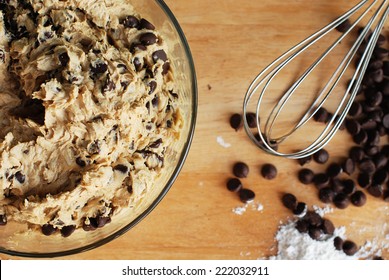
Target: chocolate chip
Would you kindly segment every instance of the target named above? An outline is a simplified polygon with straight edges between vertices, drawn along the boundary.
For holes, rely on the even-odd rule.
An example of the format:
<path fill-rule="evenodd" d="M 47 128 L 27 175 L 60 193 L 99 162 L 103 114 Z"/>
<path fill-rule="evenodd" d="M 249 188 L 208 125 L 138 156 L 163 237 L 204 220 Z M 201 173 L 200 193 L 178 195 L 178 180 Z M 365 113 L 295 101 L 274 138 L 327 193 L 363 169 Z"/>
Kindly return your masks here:
<path fill-rule="evenodd" d="M 83 226 L 84 231 L 92 231 L 96 229 L 97 229 L 98 226 L 96 218 L 89 218 L 84 220 L 83 224 L 82 228 Z"/>
<path fill-rule="evenodd" d="M 356 186 L 355 182 L 351 179 L 344 179 L 346 180 L 342 180 L 343 188 L 343 193 L 347 195 L 350 195 L 355 192 L 356 188 Z"/>
<path fill-rule="evenodd" d="M 336 178 L 332 178 L 330 182 L 331 184 L 330 186 L 335 193 L 338 193 L 343 192 L 344 187 L 343 183 L 340 179 Z"/>
<path fill-rule="evenodd" d="M 7 224 L 7 216 L 4 214 L 0 214 L 0 226 L 3 226 Z"/>
<path fill-rule="evenodd" d="M 314 115 L 313 117 L 315 121 L 325 123 L 328 119 L 328 112 L 324 107 L 320 107 Z"/>
<path fill-rule="evenodd" d="M 102 89 L 103 93 L 112 91 L 116 89 L 116 87 L 115 83 L 111 80 L 109 75 L 107 75 L 107 78 L 104 85 Z"/>
<path fill-rule="evenodd" d="M 134 16 L 128 15 L 130 16 L 127 16 L 123 19 L 118 22 L 122 24 L 127 28 L 138 28 L 139 26 L 139 20 Z"/>
<path fill-rule="evenodd" d="M 382 185 L 378 184 L 374 184 L 374 183 L 368 187 L 367 190 L 369 193 L 370 194 L 375 197 L 382 197 L 383 195 L 383 191 L 384 193 Z"/>
<path fill-rule="evenodd" d="M 356 191 L 350 196 L 350 200 L 353 205 L 360 207 L 366 204 L 367 197 L 366 196 L 364 192 L 360 191 Z"/>
<path fill-rule="evenodd" d="M 97 223 L 97 227 L 99 228 L 103 227 L 107 224 L 111 222 L 111 218 L 110 217 L 102 216 L 98 216 L 97 218 L 96 216 Z"/>
<path fill-rule="evenodd" d="M 307 221 L 303 220 L 302 221 L 301 219 L 297 221 L 295 227 L 300 233 L 307 233 L 309 229 L 309 225 Z"/>
<path fill-rule="evenodd" d="M 246 112 L 246 119 L 248 126 L 248 127 L 252 128 L 256 128 L 257 126 L 257 121 L 256 114 L 252 112 L 248 112 L 247 114 Z"/>
<path fill-rule="evenodd" d="M 386 113 L 382 119 L 382 122 L 383 126 L 387 129 L 389 129 L 389 113 L 387 113 L 387 115 Z"/>
<path fill-rule="evenodd" d="M 385 184 L 388 180 L 388 171 L 383 168 L 378 170 L 374 173 L 374 174 L 372 179 L 374 184 L 378 184 L 380 185 Z"/>
<path fill-rule="evenodd" d="M 80 166 L 81 167 L 85 167 L 86 166 L 86 162 L 80 157 L 79 157 L 77 158 L 76 159 L 76 164 Z"/>
<path fill-rule="evenodd" d="M 311 163 L 312 158 L 311 154 L 310 156 L 302 157 L 304 158 L 299 158 L 298 161 L 301 166 L 305 166 L 304 165 L 309 163 L 310 161 Z"/>
<path fill-rule="evenodd" d="M 60 231 L 62 236 L 64 237 L 68 237 L 75 231 L 76 227 L 77 226 L 71 225 L 67 226 L 64 226 Z"/>
<path fill-rule="evenodd" d="M 21 118 L 26 118 L 31 120 L 35 122 L 40 125 L 44 124 L 45 111 L 45 107 L 43 105 L 43 101 L 39 99 L 28 99 L 30 98 L 23 100 L 21 104 L 13 109 L 11 112 L 14 116 Z"/>
<path fill-rule="evenodd" d="M 68 63 L 70 59 L 67 53 L 65 52 L 60 54 L 59 54 L 58 58 L 61 64 L 61 66 L 65 67 Z"/>
<path fill-rule="evenodd" d="M 120 172 L 125 174 L 126 173 L 128 172 L 128 168 L 127 166 L 122 164 L 119 164 L 117 165 L 112 169 L 116 171 L 120 171 Z"/>
<path fill-rule="evenodd" d="M 322 231 L 318 228 L 314 227 L 310 227 L 308 231 L 309 236 L 314 240 L 318 240 L 320 239 L 322 235 Z"/>
<path fill-rule="evenodd" d="M 380 59 L 384 59 L 388 57 L 389 51 L 386 49 L 381 47 L 377 47 L 375 48 L 373 53 L 376 58 Z"/>
<path fill-rule="evenodd" d="M 141 43 L 145 46 L 151 45 L 156 43 L 158 39 L 156 35 L 155 34 L 151 32 L 147 32 L 147 33 L 142 34 L 139 39 Z"/>
<path fill-rule="evenodd" d="M 41 227 L 41 229 L 42 233 L 47 236 L 49 236 L 56 232 L 57 230 L 53 225 L 49 224 L 46 224 Z"/>
<path fill-rule="evenodd" d="M 298 173 L 298 178 L 300 182 L 304 184 L 308 184 L 312 183 L 315 175 L 314 174 L 312 170 L 306 168 L 302 168 Z"/>
<path fill-rule="evenodd" d="M 337 163 L 332 163 L 327 167 L 326 174 L 330 177 L 332 178 L 336 177 L 341 174 L 343 170 L 342 169 L 341 165 Z"/>
<path fill-rule="evenodd" d="M 20 172 L 22 171 L 18 171 L 15 173 L 15 177 L 17 181 L 21 184 L 23 184 L 25 181 L 25 175 Z"/>
<path fill-rule="evenodd" d="M 370 157 L 375 156 L 377 153 L 378 155 L 379 150 L 379 146 L 375 145 L 368 145 L 364 147 L 365 154 Z"/>
<path fill-rule="evenodd" d="M 362 145 L 366 144 L 368 137 L 366 131 L 363 129 L 361 129 L 358 134 L 353 135 L 353 141 L 357 144 Z"/>
<path fill-rule="evenodd" d="M 368 138 L 367 141 L 369 144 L 370 145 L 379 145 L 380 139 L 380 135 L 378 131 L 376 130 L 371 130 L 367 131 L 367 133 Z"/>
<path fill-rule="evenodd" d="M 359 162 L 365 157 L 365 153 L 362 147 L 357 146 L 353 146 L 349 151 L 349 157 L 355 162 Z"/>
<path fill-rule="evenodd" d="M 96 62 L 94 66 L 92 64 L 90 67 L 92 72 L 96 74 L 100 74 L 105 73 L 108 69 L 108 65 L 106 63 L 102 62 Z"/>
<path fill-rule="evenodd" d="M 164 141 L 160 138 L 158 139 L 149 145 L 149 148 L 154 149 L 160 147 L 160 146 L 163 142 Z"/>
<path fill-rule="evenodd" d="M 249 172 L 249 168 L 247 164 L 242 162 L 237 162 L 233 167 L 233 173 L 236 177 L 241 178 L 245 178 L 247 177 Z"/>
<path fill-rule="evenodd" d="M 303 202 L 299 202 L 293 212 L 293 214 L 297 215 L 301 215 L 302 214 L 306 211 L 307 207 L 307 205 Z"/>
<path fill-rule="evenodd" d="M 297 205 L 298 204 L 297 199 L 294 195 L 290 193 L 287 193 L 282 196 L 282 202 L 285 207 L 293 211 L 294 210 L 296 209 Z"/>
<path fill-rule="evenodd" d="M 157 87 L 157 82 L 153 80 L 148 83 L 149 89 L 149 94 L 152 94 L 155 90 Z"/>
<path fill-rule="evenodd" d="M 135 65 L 135 69 L 138 73 L 141 69 L 142 71 L 143 66 L 142 63 L 138 57 L 135 57 L 133 61 L 134 67 Z"/>
<path fill-rule="evenodd" d="M 323 233 L 327 234 L 332 235 L 334 234 L 335 228 L 334 224 L 329 220 L 327 219 L 323 219 L 321 227 L 323 231 Z"/>
<path fill-rule="evenodd" d="M 232 178 L 227 181 L 227 189 L 232 192 L 236 192 L 240 191 L 240 190 L 243 186 L 241 182 L 238 178 Z"/>
<path fill-rule="evenodd" d="M 135 53 L 136 50 L 143 51 L 147 50 L 147 47 L 143 45 L 140 43 L 135 43 L 131 45 L 130 50 L 131 53 Z"/>
<path fill-rule="evenodd" d="M 261 175 L 266 179 L 270 180 L 274 179 L 277 175 L 277 171 L 276 167 L 272 164 L 268 163 L 269 164 L 264 164 L 261 169 Z"/>
<path fill-rule="evenodd" d="M 242 122 L 242 116 L 240 114 L 236 113 L 234 114 L 230 117 L 230 126 L 237 131 L 241 128 L 243 123 Z"/>
<path fill-rule="evenodd" d="M 312 226 L 314 226 L 319 227 L 322 223 L 322 217 L 317 213 L 313 211 L 308 211 L 304 217 L 305 220 Z"/>
<path fill-rule="evenodd" d="M 373 160 L 369 159 L 363 159 L 359 164 L 359 168 L 361 172 L 371 174 L 375 172 L 376 168 L 374 163 Z"/>
<path fill-rule="evenodd" d="M 350 175 L 354 173 L 355 169 L 355 165 L 354 161 L 350 158 L 348 158 L 343 162 L 342 166 L 342 170 L 347 174 Z"/>
<path fill-rule="evenodd" d="M 252 190 L 244 188 L 241 188 L 239 191 L 239 196 L 240 200 L 244 203 L 247 203 L 253 201 L 255 197 L 255 193 Z"/>
<path fill-rule="evenodd" d="M 327 162 L 329 158 L 329 154 L 328 153 L 325 149 L 322 149 L 313 154 L 313 158 L 315 162 L 322 164 L 326 163 Z"/>
<path fill-rule="evenodd" d="M 330 203 L 332 202 L 335 195 L 335 193 L 332 189 L 331 187 L 324 187 L 319 190 L 319 196 L 318 194 L 320 201 L 322 201 L 324 203 Z"/>
<path fill-rule="evenodd" d="M 139 28 L 142 29 L 155 30 L 155 26 L 147 20 L 143 18 L 140 21 Z"/>
<path fill-rule="evenodd" d="M 352 25 L 349 19 L 346 19 L 337 26 L 336 27 L 335 29 L 340 32 L 343 33 L 347 32 L 351 27 Z"/>
<path fill-rule="evenodd" d="M 159 50 L 155 51 L 152 55 L 152 58 L 155 64 L 158 60 L 162 60 L 164 63 L 167 59 L 167 55 L 165 51 L 163 50 Z"/>
<path fill-rule="evenodd" d="M 344 209 L 348 207 L 350 202 L 350 201 L 347 195 L 343 193 L 340 193 L 334 196 L 333 202 L 336 207 L 340 209 Z"/>
<path fill-rule="evenodd" d="M 346 129 L 350 134 L 351 135 L 356 135 L 360 132 L 361 128 L 361 125 L 354 119 L 346 119 L 345 125 Z"/>
<path fill-rule="evenodd" d="M 344 241 L 343 240 L 341 237 L 338 236 L 334 238 L 334 245 L 335 249 L 340 251 L 341 249 L 342 251 Z"/>
<path fill-rule="evenodd" d="M 358 251 L 358 247 L 357 246 L 353 241 L 347 240 L 343 242 L 342 249 L 345 254 L 349 256 L 353 256 Z"/>
<path fill-rule="evenodd" d="M 329 185 L 330 179 L 327 174 L 323 173 L 319 173 L 314 175 L 313 181 L 315 185 L 318 189 L 325 187 Z"/>
<path fill-rule="evenodd" d="M 361 172 L 363 173 L 359 173 L 358 176 L 357 180 L 359 185 L 363 188 L 366 188 L 371 185 L 372 181 L 372 178 L 370 174 Z"/>
<path fill-rule="evenodd" d="M 170 68 L 170 64 L 169 62 L 165 62 L 162 66 L 162 75 L 165 75 L 169 72 Z"/>

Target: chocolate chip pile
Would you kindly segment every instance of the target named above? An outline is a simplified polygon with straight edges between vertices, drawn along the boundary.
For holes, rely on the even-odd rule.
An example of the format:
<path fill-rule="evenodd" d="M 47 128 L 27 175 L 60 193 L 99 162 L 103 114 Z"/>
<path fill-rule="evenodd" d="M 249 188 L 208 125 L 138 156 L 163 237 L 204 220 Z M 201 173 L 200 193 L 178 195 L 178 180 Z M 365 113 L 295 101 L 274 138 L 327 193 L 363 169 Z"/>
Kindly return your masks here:
<path fill-rule="evenodd" d="M 306 157 L 298 160 L 299 165 L 303 167 L 297 173 L 298 180 L 305 185 L 314 185 L 318 192 L 318 199 L 327 204 L 332 204 L 339 209 L 346 209 L 350 204 L 360 208 L 366 204 L 369 195 L 382 199 L 389 203 L 389 146 L 388 142 L 389 128 L 389 51 L 383 46 L 387 43 L 385 36 L 381 34 L 379 38 L 356 98 L 353 103 L 344 122 L 339 128 L 347 132 L 351 137 L 353 144 L 349 149 L 347 156 L 338 162 L 330 160 L 330 152 L 323 148 L 311 156 Z M 307 233 L 314 239 L 319 239 L 324 234 L 332 234 L 334 227 L 331 221 L 322 218 L 312 211 L 307 211 L 307 205 L 303 202 L 298 202 L 295 196 L 291 194 L 285 194 L 282 199 L 283 204 L 296 215 L 302 215 L 297 223 L 297 229 L 303 233 Z M 229 121 L 231 127 L 237 131 L 243 126 L 243 117 L 245 117 L 249 128 L 257 128 L 257 121 L 255 113 L 250 112 L 243 116 L 237 113 L 232 114 Z M 354 242 L 336 237 L 334 246 L 339 250 L 343 250 L 347 255 L 354 255 L 358 249 Z M 317 122 L 326 123 L 332 118 L 333 114 L 323 107 L 317 111 L 313 118 Z M 277 168 L 271 164 L 264 164 L 260 174 L 267 179 L 272 179 L 277 176 Z M 314 160 L 323 170 L 314 172 L 307 166 Z M 350 26 L 350 22 L 346 21 L 337 30 L 343 33 Z M 361 54 L 366 46 L 368 39 L 366 39 L 358 53 Z"/>

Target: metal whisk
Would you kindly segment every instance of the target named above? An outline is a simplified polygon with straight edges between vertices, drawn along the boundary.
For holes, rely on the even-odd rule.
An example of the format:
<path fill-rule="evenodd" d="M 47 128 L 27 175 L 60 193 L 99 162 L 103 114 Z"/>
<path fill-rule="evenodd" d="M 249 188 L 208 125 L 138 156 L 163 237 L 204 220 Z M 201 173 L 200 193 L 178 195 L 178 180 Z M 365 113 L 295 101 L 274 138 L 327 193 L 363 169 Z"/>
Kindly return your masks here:
<path fill-rule="evenodd" d="M 371 3 L 367 0 L 363 0 L 347 12 L 334 21 L 310 36 L 286 52 L 270 64 L 261 72 L 255 78 L 249 87 L 244 98 L 243 111 L 244 117 L 249 111 L 249 105 L 257 99 L 256 112 L 257 128 L 254 130 L 250 128 L 247 119 L 243 118 L 246 132 L 252 141 L 259 147 L 270 154 L 295 159 L 306 157 L 316 152 L 325 146 L 333 137 L 343 122 L 351 106 L 360 86 L 377 41 L 389 12 L 389 0 L 382 1 L 376 0 Z M 317 97 L 309 106 L 298 122 L 286 133 L 281 136 L 272 137 L 273 129 L 276 121 L 286 104 L 302 83 L 323 60 L 348 34 L 370 12 L 372 15 L 363 29 L 328 81 L 320 91 Z M 304 55 L 303 52 L 359 11 L 363 11 L 346 32 L 342 33 L 328 49 L 320 56 L 295 80 L 290 88 L 286 90 L 273 108 L 265 121 L 260 117 L 261 107 L 265 95 L 271 82 L 280 71 L 299 55 Z M 363 42 L 365 42 L 369 38 L 357 66 L 336 110 L 316 139 L 306 147 L 297 151 L 285 153 L 281 152 L 276 148 L 290 136 L 304 125 L 315 115 L 332 93 L 349 66 Z M 257 93 L 258 98 L 253 100 Z"/>

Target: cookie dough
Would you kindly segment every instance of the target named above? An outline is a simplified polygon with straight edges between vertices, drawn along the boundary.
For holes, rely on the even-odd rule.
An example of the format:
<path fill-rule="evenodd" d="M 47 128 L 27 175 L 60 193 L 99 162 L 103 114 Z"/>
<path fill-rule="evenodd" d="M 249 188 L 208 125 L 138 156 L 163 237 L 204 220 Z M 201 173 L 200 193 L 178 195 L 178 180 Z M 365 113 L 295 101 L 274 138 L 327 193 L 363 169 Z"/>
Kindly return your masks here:
<path fill-rule="evenodd" d="M 56 232 L 68 237 L 75 229 L 93 230 L 106 224 L 115 218 L 115 213 L 126 207 L 132 207 L 145 196 L 163 170 L 166 148 L 179 138 L 182 120 L 178 104 L 179 92 L 176 91 L 166 43 L 152 24 L 136 13 L 128 1 L 100 0 L 32 0 L 28 1 L 0 0 L 0 224 L 4 225 L 11 220 L 40 228 L 44 234 L 50 235 Z"/>

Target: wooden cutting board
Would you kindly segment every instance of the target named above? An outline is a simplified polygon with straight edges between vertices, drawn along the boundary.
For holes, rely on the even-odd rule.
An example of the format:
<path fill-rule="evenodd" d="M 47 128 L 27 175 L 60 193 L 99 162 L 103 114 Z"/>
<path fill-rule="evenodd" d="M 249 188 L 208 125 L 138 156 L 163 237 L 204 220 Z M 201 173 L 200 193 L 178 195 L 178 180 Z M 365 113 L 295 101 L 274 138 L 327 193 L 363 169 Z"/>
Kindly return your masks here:
<path fill-rule="evenodd" d="M 259 71 L 284 51 L 353 6 L 359 1 L 341 0 L 334 1 L 312 0 L 263 0 L 259 1 L 243 0 L 209 0 L 182 1 L 166 0 L 185 32 L 194 57 L 198 80 L 199 108 L 195 137 L 188 157 L 181 173 L 169 193 L 150 215 L 132 230 L 106 245 L 81 254 L 69 256 L 62 259 L 252 259 L 265 258 L 278 252 L 274 237 L 280 224 L 294 216 L 281 205 L 280 198 L 284 192 L 291 192 L 309 205 L 326 206 L 317 199 L 317 190 L 312 186 L 303 185 L 297 181 L 296 173 L 300 168 L 296 161 L 269 156 L 252 145 L 243 130 L 236 132 L 229 126 L 229 118 L 232 113 L 241 112 L 244 94 L 251 81 Z M 344 210 L 334 209 L 333 213 L 327 215 L 337 227 L 346 226 L 346 235 L 360 246 L 368 240 L 385 241 L 385 235 L 389 234 L 389 228 L 385 226 L 389 221 L 388 202 L 368 196 L 368 203 L 361 208 L 351 206 Z M 244 185 L 257 193 L 254 203 L 248 206 L 242 216 L 232 210 L 244 206 L 236 195 L 226 190 L 226 180 L 232 176 L 232 165 L 237 161 L 244 161 L 250 166 L 250 175 L 242 181 Z M 351 138 L 344 132 L 338 134 L 327 147 L 333 159 L 338 160 L 346 155 Z M 279 172 L 276 179 L 269 181 L 260 176 L 260 167 L 267 162 L 275 164 Z M 230 145 L 226 148 L 216 141 L 218 137 Z M 311 163 L 312 170 L 320 170 L 325 167 Z M 0 259 L 17 259 L 2 254 Z M 383 256 L 389 258 L 388 250 L 383 250 Z M 264 207 L 259 212 L 258 205 Z"/>

